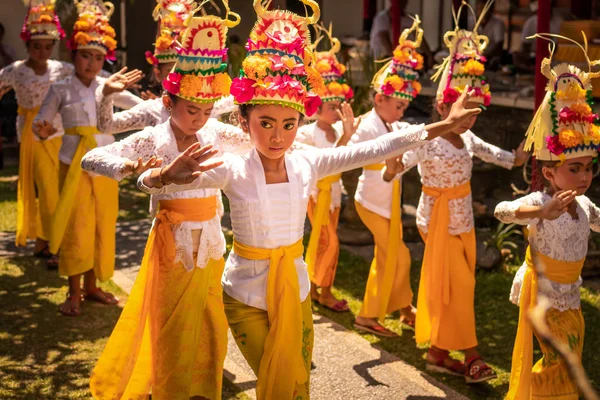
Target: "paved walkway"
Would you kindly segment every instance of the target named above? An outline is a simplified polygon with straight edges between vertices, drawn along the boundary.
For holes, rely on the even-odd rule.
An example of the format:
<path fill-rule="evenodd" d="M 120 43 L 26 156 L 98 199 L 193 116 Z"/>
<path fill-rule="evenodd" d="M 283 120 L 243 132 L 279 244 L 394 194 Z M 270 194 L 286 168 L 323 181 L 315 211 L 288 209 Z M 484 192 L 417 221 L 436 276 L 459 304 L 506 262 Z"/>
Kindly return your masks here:
<path fill-rule="evenodd" d="M 314 314 L 315 334 L 315 346 L 313 360 L 315 367 L 311 375 L 311 396 L 312 400 L 339 399 L 434 399 L 438 398 L 457 399 L 468 399 L 404 362 L 399 358 L 374 346 L 359 335 L 320 315 Z M 117 268 L 113 280 L 126 291 L 130 291 L 138 271 L 150 225 L 150 220 L 119 223 L 117 231 Z M 256 379 L 230 335 L 229 350 L 225 365 L 225 375 L 242 392 L 251 398 L 255 398 L 255 387 Z M 18 251 L 14 246 L 14 233 L 0 232 L 0 257 L 15 255 Z M 368 258 L 369 248 L 361 249 Z M 356 248 L 349 248 L 358 254 Z"/>

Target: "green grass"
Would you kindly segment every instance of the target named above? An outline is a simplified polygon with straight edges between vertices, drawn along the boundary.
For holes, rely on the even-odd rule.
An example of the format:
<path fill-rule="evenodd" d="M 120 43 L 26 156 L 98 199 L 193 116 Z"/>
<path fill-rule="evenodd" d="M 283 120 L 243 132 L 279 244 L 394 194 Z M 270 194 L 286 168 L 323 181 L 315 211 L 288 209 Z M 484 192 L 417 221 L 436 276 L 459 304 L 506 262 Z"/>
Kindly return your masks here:
<path fill-rule="evenodd" d="M 17 204 L 16 199 L 17 183 L 18 169 L 15 167 L 10 167 L 0 171 L 0 231 L 9 231 L 13 232 L 16 231 L 16 220 Z"/>

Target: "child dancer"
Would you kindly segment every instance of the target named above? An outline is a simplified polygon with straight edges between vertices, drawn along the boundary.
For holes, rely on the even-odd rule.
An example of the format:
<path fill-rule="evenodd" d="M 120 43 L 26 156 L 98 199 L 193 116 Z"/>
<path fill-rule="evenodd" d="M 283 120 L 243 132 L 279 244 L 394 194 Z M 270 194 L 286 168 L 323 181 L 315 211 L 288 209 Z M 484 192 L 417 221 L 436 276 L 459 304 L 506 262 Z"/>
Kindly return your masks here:
<path fill-rule="evenodd" d="M 385 175 L 392 176 L 404 168 L 404 172 L 418 164 L 423 188 L 417 211 L 417 225 L 426 244 L 419 287 L 416 326 L 416 340 L 418 344 L 431 343 L 427 355 L 427 370 L 464 376 L 468 384 L 492 379 L 497 375 L 481 358 L 477 350 L 474 305 L 475 275 L 475 236 L 470 185 L 473 156 L 508 169 L 522 165 L 528 157 L 521 145 L 515 154 L 504 151 L 478 138 L 470 131 L 476 120 L 475 116 L 453 129 L 452 134 L 446 134 L 422 147 L 404 154 L 402 162 L 395 165 L 388 164 Z M 446 117 L 456 99 L 468 84 L 476 92 L 466 107 L 473 108 L 489 104 L 491 95 L 483 77 L 485 59 L 481 55 L 488 38 L 477 33 L 478 22 L 473 31 L 459 30 L 457 21 L 459 17 L 455 15 L 456 29 L 446 33 L 444 39 L 450 53 L 440 70 L 443 74 L 438 88 L 436 108 L 442 119 Z M 463 350 L 466 358 L 465 364 L 452 360 L 449 355 L 449 350 Z"/>
<path fill-rule="evenodd" d="M 395 333 L 387 329 L 382 325 L 388 313 L 400 310 L 401 320 L 413 327 L 416 311 L 412 305 L 413 294 L 410 285 L 410 253 L 402 239 L 401 210 L 401 182 L 398 178 L 392 184 L 382 179 L 382 171 L 385 165 L 383 162 L 363 167 L 355 197 L 355 205 L 360 218 L 374 236 L 375 244 L 375 253 L 368 279 L 362 306 L 354 324 L 356 329 L 386 337 L 395 337 Z M 368 114 L 352 139 L 354 143 L 369 140 L 386 134 L 394 129 L 391 124 L 401 127 L 409 125 L 399 122 L 409 104 L 420 93 L 421 87 L 418 81 L 418 72 L 423 66 L 423 57 L 416 51 L 422 42 L 423 31 L 420 27 L 420 20 L 417 16 L 411 28 L 404 30 L 395 49 L 393 59 L 376 74 L 372 82 L 375 92 L 375 105 L 372 111 Z M 415 32 L 415 41 L 408 40 L 408 35 Z"/>
<path fill-rule="evenodd" d="M 349 311 L 347 301 L 335 299 L 331 291 L 338 263 L 339 249 L 339 241 L 337 235 L 337 228 L 341 205 L 342 189 L 340 174 L 320 180 L 312 191 L 308 206 L 308 215 L 311 221 L 312 229 L 306 255 L 306 261 L 311 282 L 311 298 L 328 309 L 338 312 Z M 319 148 L 328 148 L 341 146 L 346 144 L 356 129 L 353 112 L 348 102 L 353 96 L 352 90 L 347 84 L 344 75 L 346 67 L 339 63 L 335 54 L 340 51 L 340 41 L 333 37 L 331 24 L 328 31 L 317 25 L 318 32 L 325 34 L 331 43 L 331 50 L 315 53 L 316 69 L 323 77 L 326 89 L 320 96 L 323 103 L 319 109 L 316 122 L 305 125 L 298 129 L 297 141 Z M 319 42 L 320 38 L 315 41 L 314 50 Z M 343 121 L 341 126 L 336 122 Z M 342 126 L 344 131 L 340 132 Z"/>
<path fill-rule="evenodd" d="M 191 191 L 151 196 L 151 212 L 155 218 L 140 271 L 130 296 L 118 322 L 92 374 L 90 385 L 92 393 L 96 399 L 144 398 L 151 392 L 154 399 L 221 398 L 223 366 L 227 348 L 227 327 L 220 284 L 224 263 L 225 242 L 220 223 L 220 191 L 215 189 L 196 189 Z M 210 15 L 189 19 L 182 37 L 180 53 L 168 82 L 179 81 L 180 85 L 166 84 L 169 94 L 165 101 L 172 115 L 168 121 L 132 135 L 120 142 L 92 150 L 82 161 L 83 168 L 118 179 L 124 176 L 124 168 L 139 157 L 148 160 L 158 156 L 166 162 L 171 162 L 192 143 L 217 144 L 211 130 L 202 127 L 209 118 L 213 103 L 229 93 L 230 78 L 225 71 L 227 65 L 222 62 L 227 51 L 224 47 L 228 29 L 240 23 L 237 14 L 231 13 L 225 0 L 226 19 Z M 214 43 L 207 43 L 200 39 L 216 35 Z"/>
<path fill-rule="evenodd" d="M 308 399 L 313 337 L 308 275 L 302 258 L 303 250 L 302 242 L 306 209 L 311 189 L 319 179 L 399 154 L 447 131 L 480 110 L 466 110 L 463 106 L 470 94 L 465 93 L 446 121 L 424 127 L 411 127 L 367 143 L 333 149 L 315 149 L 285 154 L 294 141 L 301 114 L 314 115 L 321 102 L 313 90 L 322 90 L 322 78 L 311 65 L 310 42 L 307 24 L 316 24 L 320 11 L 315 1 L 303 0 L 313 11 L 313 16 L 303 18 L 287 11 L 266 11 L 259 0 L 255 0 L 254 6 L 259 18 L 248 41 L 249 56 L 244 61 L 241 76 L 232 83 L 231 92 L 240 106 L 243 129 L 250 134 L 255 147 L 247 156 L 226 156 L 222 162 L 202 163 L 215 152 L 194 144 L 166 167 L 146 171 L 138 180 L 139 187 L 148 193 L 159 194 L 201 188 L 222 188 L 230 200 L 232 224 L 235 240 L 222 280 L 226 315 L 238 346 L 258 377 L 257 394 L 258 399 Z"/>
<path fill-rule="evenodd" d="M 533 231 L 525 262 L 515 276 L 510 297 L 512 302 L 520 307 L 519 323 L 513 352 L 510 385 L 507 399 L 548 399 L 575 400 L 579 398 L 578 389 L 565 364 L 555 351 L 543 341 L 539 341 L 543 357 L 533 366 L 533 330 L 527 314 L 536 305 L 538 295 L 542 295 L 550 302 L 545 319 L 552 335 L 558 340 L 568 343 L 570 350 L 581 360 L 584 337 L 584 321 L 580 304 L 581 271 L 586 257 L 590 227 L 595 231 L 600 231 L 600 210 L 584 195 L 592 181 L 592 166 L 600 140 L 600 130 L 598 126 L 598 115 L 592 113 L 591 106 L 592 78 L 599 77 L 600 73 L 591 73 L 591 62 L 587 57 L 587 49 L 580 46 L 588 63 L 589 71 L 585 72 L 571 65 L 563 64 L 551 68 L 551 57 L 542 61 L 542 72 L 549 79 L 546 95 L 527 132 L 526 148 L 533 148 L 534 155 L 541 164 L 541 172 L 547 182 L 544 192 L 536 192 L 511 202 L 500 203 L 495 210 L 496 217 L 504 222 L 526 225 Z M 545 276 L 538 276 L 536 263 L 542 263 Z M 537 34 L 537 38 L 549 40 L 557 35 Z"/>
<path fill-rule="evenodd" d="M 86 298 L 106 304 L 116 304 L 116 298 L 96 287 L 96 278 L 106 282 L 112 275 L 114 268 L 116 218 L 118 213 L 118 184 L 112 180 L 81 173 L 80 159 L 88 149 L 110 143 L 114 140 L 112 136 L 100 134 L 96 128 L 96 106 L 95 91 L 102 80 L 97 75 L 101 70 L 105 57 L 112 58 L 115 48 L 114 31 L 107 21 L 113 10 L 112 3 L 98 3 L 92 0 L 77 2 L 79 16 L 70 42 L 76 72 L 64 80 L 52 85 L 34 122 L 34 131 L 42 140 L 54 133 L 50 122 L 60 113 L 65 131 L 59 155 L 61 192 L 54 214 L 50 235 L 50 250 L 54 255 L 60 250 L 59 274 L 69 277 L 69 292 L 66 300 L 59 309 L 66 316 L 79 316 L 81 298 L 80 277 L 84 274 L 84 289 Z M 123 83 L 127 86 L 142 77 L 140 71 L 132 71 Z M 122 95 L 127 100 L 122 104 L 131 106 L 141 100 L 132 95 Z"/>
<path fill-rule="evenodd" d="M 34 0 L 29 2 L 29 8 L 22 30 L 21 37 L 25 43 L 29 57 L 25 60 L 18 61 L 0 70 L 0 94 L 5 90 L 14 89 L 19 107 L 18 111 L 17 132 L 20 140 L 19 175 L 17 197 L 17 221 L 16 246 L 26 246 L 28 238 L 36 238 L 34 254 L 39 257 L 47 258 L 49 267 L 57 267 L 58 260 L 56 256 L 52 256 L 48 249 L 48 241 L 52 216 L 58 199 L 58 152 L 61 144 L 62 126 L 59 114 L 51 122 L 56 132 L 43 143 L 33 135 L 32 124 L 42 102 L 52 83 L 63 79 L 73 72 L 73 65 L 49 59 L 57 41 L 64 38 L 65 34 L 54 10 L 55 0 Z M 40 204 L 36 204 L 36 187 Z"/>

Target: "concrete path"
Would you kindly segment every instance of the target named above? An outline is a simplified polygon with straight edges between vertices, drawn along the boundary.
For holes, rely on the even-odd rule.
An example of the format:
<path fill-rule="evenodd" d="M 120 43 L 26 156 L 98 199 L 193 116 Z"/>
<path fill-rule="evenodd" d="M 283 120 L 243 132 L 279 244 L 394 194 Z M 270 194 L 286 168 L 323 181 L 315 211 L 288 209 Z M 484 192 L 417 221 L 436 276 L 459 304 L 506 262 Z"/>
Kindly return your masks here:
<path fill-rule="evenodd" d="M 313 356 L 314 369 L 311 375 L 311 400 L 347 399 L 433 399 L 440 398 L 457 399 L 468 399 L 404 362 L 399 358 L 373 345 L 359 335 L 320 315 L 314 314 L 315 346 Z M 131 222 L 118 223 L 117 236 L 117 264 L 113 281 L 129 293 L 137 274 L 151 223 L 149 219 Z M 237 348 L 230 334 L 229 341 L 229 350 L 225 365 L 225 376 L 236 385 L 239 391 L 251 398 L 255 398 L 256 377 Z M 0 232 L 0 258 L 24 253 L 14 247 L 14 233 Z M 353 253 L 370 257 L 372 249 L 366 248 L 349 248 Z M 223 225 L 228 226 L 226 218 Z M 420 249 L 414 249 L 418 255 Z"/>

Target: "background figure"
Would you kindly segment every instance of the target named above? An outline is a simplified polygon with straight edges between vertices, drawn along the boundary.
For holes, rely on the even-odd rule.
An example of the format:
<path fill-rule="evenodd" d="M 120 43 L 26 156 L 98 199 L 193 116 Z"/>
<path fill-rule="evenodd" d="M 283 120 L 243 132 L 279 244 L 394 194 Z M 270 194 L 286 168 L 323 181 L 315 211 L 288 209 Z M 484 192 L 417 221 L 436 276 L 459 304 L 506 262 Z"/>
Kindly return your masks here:
<path fill-rule="evenodd" d="M 12 63 L 16 58 L 16 53 L 14 49 L 8 44 L 4 43 L 5 29 L 4 25 L 0 22 L 0 69 Z"/>
<path fill-rule="evenodd" d="M 495 3 L 493 3 L 487 13 L 483 16 L 479 27 L 478 28 L 478 32 L 488 37 L 489 44 L 482 54 L 487 58 L 487 68 L 490 69 L 495 70 L 500 63 L 502 59 L 505 37 L 505 31 L 506 29 L 504 23 L 501 19 L 494 15 Z M 478 0 L 477 2 L 476 15 L 481 15 L 487 0 Z M 469 29 L 473 30 L 475 23 L 475 19 L 470 15 L 469 22 Z"/>

